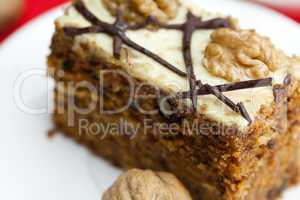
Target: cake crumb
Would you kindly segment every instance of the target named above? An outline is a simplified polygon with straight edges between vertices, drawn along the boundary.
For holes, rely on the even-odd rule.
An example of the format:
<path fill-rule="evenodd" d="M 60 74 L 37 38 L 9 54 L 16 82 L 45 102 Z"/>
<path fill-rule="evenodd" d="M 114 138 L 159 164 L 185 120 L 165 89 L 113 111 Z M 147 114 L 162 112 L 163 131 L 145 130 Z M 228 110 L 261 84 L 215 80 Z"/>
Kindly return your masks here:
<path fill-rule="evenodd" d="M 59 131 L 55 128 L 49 130 L 47 135 L 49 139 L 53 139 L 54 137 L 58 132 Z"/>

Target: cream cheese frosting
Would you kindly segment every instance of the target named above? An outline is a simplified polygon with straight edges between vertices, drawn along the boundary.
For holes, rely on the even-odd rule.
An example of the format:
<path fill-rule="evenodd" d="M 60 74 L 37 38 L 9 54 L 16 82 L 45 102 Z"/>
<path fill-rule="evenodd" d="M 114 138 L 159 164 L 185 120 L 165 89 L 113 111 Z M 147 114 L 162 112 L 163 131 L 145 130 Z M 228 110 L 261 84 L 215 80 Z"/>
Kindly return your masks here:
<path fill-rule="evenodd" d="M 163 90 L 172 93 L 185 91 L 189 91 L 189 84 L 187 79 L 179 76 L 156 62 L 150 58 L 124 45 L 123 48 L 127 50 L 126 59 L 121 59 L 121 66 L 132 76 L 153 85 L 157 86 Z M 153 31 L 153 30 L 144 29 L 135 31 L 127 31 L 126 33 L 129 38 L 144 47 L 159 55 L 182 71 L 186 71 L 183 57 L 182 46 L 182 32 L 175 30 L 169 30 L 161 29 Z M 212 95 L 198 96 L 198 111 L 209 119 L 223 123 L 228 126 L 235 125 L 244 131 L 248 126 L 248 121 L 244 119 L 241 115 L 234 112 L 215 97 Z M 196 78 L 211 85 L 227 84 L 232 82 L 215 76 L 208 72 L 203 63 L 204 57 L 204 52 L 211 40 L 212 30 L 199 30 L 194 33 L 192 40 L 192 48 L 191 46 L 194 68 Z M 243 102 L 251 118 L 255 119 L 259 111 L 262 106 L 271 106 L 274 99 L 272 87 L 265 87 L 226 92 L 224 94 L 236 103 Z M 89 34 L 81 35 L 76 37 L 73 49 L 75 50 L 80 47 L 80 44 L 86 44 L 100 49 L 113 59 L 113 42 L 111 37 L 106 34 L 101 33 L 97 34 Z M 187 12 L 190 10 L 196 15 L 201 17 L 206 20 L 222 16 L 219 14 L 215 14 L 207 12 L 201 9 L 196 5 L 187 0 L 181 0 L 181 5 L 176 17 L 168 22 L 172 24 L 185 22 Z M 86 27 L 90 25 L 71 5 L 67 10 L 64 16 L 57 19 L 56 24 L 60 27 Z M 89 10 L 101 20 L 110 23 L 114 23 L 115 19 L 104 6 L 101 0 L 83 0 Z M 282 84 L 288 70 L 284 61 L 283 66 L 279 66 L 277 70 L 271 73 L 271 77 L 274 79 L 273 84 Z"/>

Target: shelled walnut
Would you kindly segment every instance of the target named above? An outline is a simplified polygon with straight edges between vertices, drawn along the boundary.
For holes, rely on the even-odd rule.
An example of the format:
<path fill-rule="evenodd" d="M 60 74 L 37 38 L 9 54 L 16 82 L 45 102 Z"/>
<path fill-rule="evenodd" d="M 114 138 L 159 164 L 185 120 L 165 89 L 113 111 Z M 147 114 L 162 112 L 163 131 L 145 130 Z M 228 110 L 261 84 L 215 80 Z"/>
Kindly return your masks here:
<path fill-rule="evenodd" d="M 288 65 L 289 61 L 288 57 L 281 51 L 275 48 L 269 38 L 261 36 L 253 30 L 239 30 L 227 29 L 219 29 L 213 32 L 211 36 L 211 41 L 205 50 L 204 61 L 204 65 L 210 73 L 211 73 L 215 76 L 221 77 L 227 80 L 235 82 L 244 80 L 264 78 L 268 77 L 270 73 L 281 67 Z"/>
<path fill-rule="evenodd" d="M 179 8 L 179 4 L 178 0 L 102 0 L 103 2 L 109 10 L 113 15 L 116 15 L 116 12 L 117 8 L 122 8 L 120 9 L 124 10 L 124 15 L 125 19 L 129 22 L 140 22 L 144 20 L 146 18 L 151 15 L 156 17 L 156 18 L 162 22 L 166 22 L 166 21 L 175 17 L 178 9 Z"/>
<path fill-rule="evenodd" d="M 155 172 L 148 170 L 143 171 L 143 170 L 134 169 L 125 173 L 119 177 L 112 187 L 107 190 L 103 195 L 102 200 L 191 200 L 190 194 L 184 187 L 177 179 L 176 177 L 171 174 L 163 172 Z"/>

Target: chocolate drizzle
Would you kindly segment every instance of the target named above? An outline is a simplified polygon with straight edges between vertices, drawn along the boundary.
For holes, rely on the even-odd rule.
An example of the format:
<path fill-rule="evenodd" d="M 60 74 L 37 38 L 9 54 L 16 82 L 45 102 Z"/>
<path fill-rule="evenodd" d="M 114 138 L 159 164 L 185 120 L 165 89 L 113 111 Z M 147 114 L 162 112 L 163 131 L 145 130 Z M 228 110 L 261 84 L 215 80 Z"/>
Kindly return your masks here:
<path fill-rule="evenodd" d="M 74 6 L 79 13 L 87 20 L 93 25 L 86 28 L 75 28 L 69 27 L 63 28 L 66 34 L 72 37 L 83 34 L 88 33 L 105 33 L 111 35 L 114 39 L 114 56 L 119 59 L 121 47 L 123 43 L 130 47 L 151 58 L 167 68 L 180 76 L 186 76 L 186 73 L 180 70 L 159 56 L 139 45 L 130 39 L 126 36 L 125 32 L 131 28 L 123 19 L 121 10 L 118 10 L 117 19 L 114 24 L 110 24 L 102 21 L 95 16 L 89 11 L 81 0 L 79 0 L 74 3 Z"/>
<path fill-rule="evenodd" d="M 287 74 L 285 78 L 284 77 L 284 82 L 282 83 L 286 86 L 289 86 L 290 85 L 292 81 L 292 77 L 291 74 Z"/>
<path fill-rule="evenodd" d="M 122 45 L 124 44 L 149 57 L 180 76 L 189 78 L 188 79 L 190 87 L 190 91 L 181 93 L 179 95 L 184 98 L 190 98 L 193 106 L 191 111 L 195 112 L 197 104 L 197 96 L 202 95 L 212 94 L 234 111 L 241 114 L 250 124 L 252 121 L 242 102 L 235 104 L 221 92 L 258 87 L 263 87 L 272 85 L 272 78 L 248 81 L 231 84 L 228 84 L 216 86 L 212 86 L 208 84 L 203 85 L 201 80 L 197 80 L 194 71 L 191 49 L 191 45 L 193 33 L 197 30 L 204 29 L 229 28 L 230 26 L 228 20 L 223 18 L 217 18 L 205 21 L 190 12 L 187 13 L 186 23 L 178 24 L 162 24 L 153 16 L 148 17 L 143 23 L 132 25 L 130 25 L 124 21 L 122 10 L 118 9 L 115 23 L 111 24 L 102 21 L 89 11 L 82 0 L 77 0 L 74 4 L 74 6 L 79 13 L 88 21 L 92 24 L 90 27 L 80 28 L 66 27 L 64 28 L 65 34 L 71 37 L 74 37 L 78 35 L 89 33 L 105 33 L 113 37 L 113 54 L 116 59 L 120 59 Z M 151 25 L 166 29 L 178 30 L 183 32 L 183 40 L 182 40 L 184 63 L 185 61 L 186 73 L 180 70 L 156 54 L 141 46 L 127 37 L 126 32 L 128 30 L 137 30 L 145 28 Z"/>
<path fill-rule="evenodd" d="M 241 102 L 240 102 L 237 104 L 236 104 L 222 93 L 219 91 L 217 87 L 211 86 L 209 84 L 205 84 L 204 86 L 209 92 L 215 96 L 221 101 L 229 107 L 235 112 L 241 114 L 250 124 L 252 121 L 244 106 L 245 105 Z"/>
<path fill-rule="evenodd" d="M 131 27 L 134 30 L 145 28 L 150 25 L 155 25 L 161 28 L 179 30 L 183 32 L 183 55 L 184 59 L 191 92 L 190 97 L 192 101 L 193 107 L 193 111 L 197 110 L 196 109 L 197 101 L 196 89 L 197 85 L 197 81 L 196 77 L 194 73 L 193 62 L 191 50 L 191 43 L 193 34 L 196 30 L 201 29 L 213 29 L 225 27 L 229 27 L 229 24 L 227 20 L 222 18 L 217 18 L 203 22 L 201 18 L 196 16 L 192 13 L 188 11 L 186 22 L 182 24 L 166 25 L 162 24 L 152 16 L 147 19 L 144 23 L 135 25 Z M 202 81 L 198 81 L 198 83 L 200 82 Z M 202 87 L 202 85 L 199 86 Z"/>
<path fill-rule="evenodd" d="M 220 85 L 216 86 L 212 86 L 208 84 L 206 84 L 201 87 L 202 83 L 201 81 L 197 81 L 197 85 L 199 85 L 200 89 L 196 90 L 195 94 L 198 96 L 201 95 L 207 95 L 211 94 L 215 96 L 221 101 L 229 107 L 235 112 L 241 114 L 250 124 L 252 121 L 243 103 L 241 101 L 237 104 L 236 104 L 222 93 L 225 92 L 244 89 L 255 88 L 263 87 L 272 86 L 272 78 L 265 78 L 267 79 L 262 79 L 246 81 L 229 84 Z M 191 91 L 187 92 L 184 92 L 177 95 L 183 98 L 187 98 L 191 95 Z"/>
<path fill-rule="evenodd" d="M 262 79 L 246 81 L 234 83 L 219 85 L 213 87 L 217 88 L 219 92 L 226 92 L 238 90 L 246 89 L 263 87 L 272 86 L 272 83 L 273 79 L 271 78 L 265 78 L 267 79 Z M 202 87 L 196 91 L 196 95 L 200 96 L 201 95 L 208 95 L 212 93 L 204 87 Z M 182 98 L 188 98 L 190 95 L 190 91 L 186 92 L 183 92 L 179 94 Z"/>

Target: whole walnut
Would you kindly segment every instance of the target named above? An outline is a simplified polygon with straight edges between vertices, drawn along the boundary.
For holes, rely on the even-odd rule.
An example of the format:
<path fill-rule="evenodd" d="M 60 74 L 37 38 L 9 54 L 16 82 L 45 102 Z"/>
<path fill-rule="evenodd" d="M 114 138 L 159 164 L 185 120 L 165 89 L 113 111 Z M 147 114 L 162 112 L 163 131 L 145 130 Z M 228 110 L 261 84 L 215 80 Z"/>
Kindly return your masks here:
<path fill-rule="evenodd" d="M 162 172 L 155 172 L 148 170 L 143 171 L 143 170 L 134 169 L 127 172 L 120 176 L 114 184 L 103 194 L 102 200 L 191 200 L 190 194 L 178 180 L 174 175 L 168 173 Z"/>
<path fill-rule="evenodd" d="M 117 9 L 120 8 L 124 11 L 124 16 L 126 21 L 134 23 L 135 22 L 140 22 L 144 20 L 151 15 L 152 16 L 156 17 L 159 21 L 164 22 L 175 17 L 177 13 L 178 7 L 179 9 L 179 4 L 178 0 L 102 0 L 105 5 L 108 9 L 113 15 L 116 15 Z"/>

